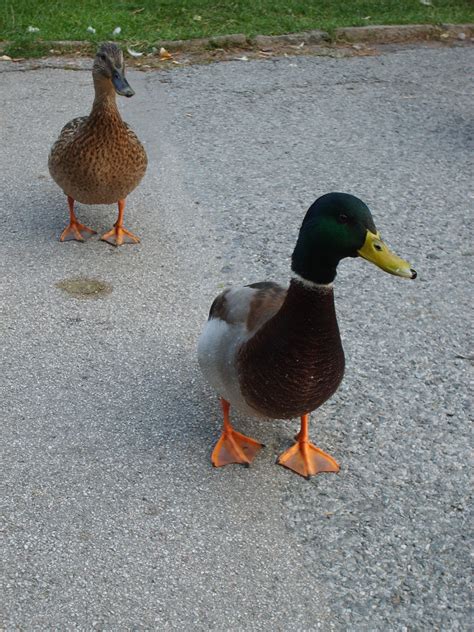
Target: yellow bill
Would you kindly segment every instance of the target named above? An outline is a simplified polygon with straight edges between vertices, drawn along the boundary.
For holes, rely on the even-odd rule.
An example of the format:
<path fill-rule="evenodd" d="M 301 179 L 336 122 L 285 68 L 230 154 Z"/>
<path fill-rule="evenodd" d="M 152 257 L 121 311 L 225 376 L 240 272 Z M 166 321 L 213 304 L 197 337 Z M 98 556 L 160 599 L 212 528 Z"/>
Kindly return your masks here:
<path fill-rule="evenodd" d="M 384 271 L 394 275 L 406 278 L 414 279 L 417 275 L 416 271 L 412 269 L 409 263 L 391 252 L 387 245 L 382 241 L 378 232 L 375 234 L 367 230 L 366 238 L 363 246 L 358 250 L 358 254 L 365 259 L 373 263 Z"/>

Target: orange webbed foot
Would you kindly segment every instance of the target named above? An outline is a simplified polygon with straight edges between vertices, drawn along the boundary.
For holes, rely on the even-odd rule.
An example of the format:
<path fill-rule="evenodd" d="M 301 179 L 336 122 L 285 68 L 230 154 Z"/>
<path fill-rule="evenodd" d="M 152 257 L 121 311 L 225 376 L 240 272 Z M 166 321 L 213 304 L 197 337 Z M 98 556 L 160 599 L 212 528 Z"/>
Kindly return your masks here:
<path fill-rule="evenodd" d="M 112 245 L 117 246 L 128 243 L 134 243 L 132 244 L 140 243 L 140 239 L 132 233 L 126 229 L 121 226 L 115 225 L 113 229 L 103 235 L 100 239 Z"/>
<path fill-rule="evenodd" d="M 60 237 L 61 242 L 73 240 L 84 242 L 86 237 L 87 238 L 91 236 L 97 232 L 81 223 L 76 221 L 77 222 L 70 222 L 68 226 L 64 229 Z"/>
<path fill-rule="evenodd" d="M 211 461 L 214 467 L 220 467 L 229 464 L 235 463 L 247 466 L 251 463 L 259 451 L 265 445 L 232 429 L 223 432 L 212 453 Z"/>
<path fill-rule="evenodd" d="M 61 242 L 72 240 L 76 240 L 82 242 L 88 237 L 89 237 L 97 232 L 81 223 L 77 219 L 74 212 L 74 206 L 75 200 L 71 196 L 67 196 L 70 218 L 69 224 L 63 231 L 60 237 Z"/>
<path fill-rule="evenodd" d="M 257 441 L 234 430 L 231 424 L 229 415 L 230 405 L 227 400 L 221 398 L 221 403 L 224 419 L 223 431 L 212 453 L 211 460 L 214 467 L 219 467 L 233 463 L 242 464 L 248 467 L 259 451 L 264 445 Z"/>
<path fill-rule="evenodd" d="M 300 430 L 295 437 L 296 443 L 286 451 L 278 458 L 277 463 L 287 468 L 308 479 L 312 476 L 322 472 L 338 472 L 340 468 L 337 462 L 329 455 L 309 441 L 308 429 L 309 419 L 309 415 L 305 414 L 301 416 L 301 425 Z"/>
<path fill-rule="evenodd" d="M 303 442 L 298 441 L 278 458 L 277 463 L 289 469 L 306 478 L 310 478 L 312 476 L 322 472 L 338 472 L 340 468 L 337 462 L 329 455 L 309 441 Z"/>

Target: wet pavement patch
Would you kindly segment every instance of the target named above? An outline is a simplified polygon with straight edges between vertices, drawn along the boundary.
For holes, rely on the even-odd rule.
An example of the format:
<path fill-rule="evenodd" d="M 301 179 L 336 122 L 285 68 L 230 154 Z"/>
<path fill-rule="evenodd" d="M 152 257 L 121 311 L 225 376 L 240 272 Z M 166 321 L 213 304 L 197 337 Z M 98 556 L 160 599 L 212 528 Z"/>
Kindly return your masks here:
<path fill-rule="evenodd" d="M 56 283 L 55 286 L 60 289 L 73 298 L 82 299 L 96 299 L 104 297 L 112 292 L 112 285 L 104 281 L 85 277 L 79 277 L 77 278 L 65 279 Z"/>

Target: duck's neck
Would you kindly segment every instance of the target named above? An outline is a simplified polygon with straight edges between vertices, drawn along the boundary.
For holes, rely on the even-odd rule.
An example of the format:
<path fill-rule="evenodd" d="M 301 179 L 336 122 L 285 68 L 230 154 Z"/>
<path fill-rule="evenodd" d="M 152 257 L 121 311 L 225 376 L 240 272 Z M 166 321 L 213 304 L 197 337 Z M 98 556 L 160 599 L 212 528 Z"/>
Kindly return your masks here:
<path fill-rule="evenodd" d="M 316 256 L 311 248 L 310 249 L 305 241 L 305 236 L 300 234 L 297 244 L 292 255 L 292 269 L 295 274 L 300 275 L 299 278 L 310 278 L 317 284 L 326 285 L 331 284 L 335 279 L 337 272 L 337 268 L 340 258 L 332 253 L 320 256 Z"/>
<path fill-rule="evenodd" d="M 332 285 L 310 285 L 294 278 L 291 282 L 282 308 L 244 344 L 240 354 L 240 372 L 242 376 L 242 391 L 248 403 L 263 414 L 273 417 L 293 417 L 315 409 L 335 392 L 342 378 L 344 367 L 344 356 L 336 316 Z"/>
<path fill-rule="evenodd" d="M 116 102 L 116 94 L 111 81 L 107 79 L 94 77 L 95 97 L 89 119 L 95 122 L 102 120 L 115 122 L 122 121 Z"/>

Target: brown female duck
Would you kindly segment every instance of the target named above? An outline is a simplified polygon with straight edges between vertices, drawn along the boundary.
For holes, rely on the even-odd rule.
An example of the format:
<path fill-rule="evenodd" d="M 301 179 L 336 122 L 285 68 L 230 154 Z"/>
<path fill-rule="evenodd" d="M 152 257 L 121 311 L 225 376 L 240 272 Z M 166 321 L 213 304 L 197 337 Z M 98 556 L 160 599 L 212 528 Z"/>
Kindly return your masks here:
<path fill-rule="evenodd" d="M 368 207 L 356 197 L 342 193 L 330 193 L 319 198 L 309 209 L 304 219 L 292 258 L 292 278 L 288 290 L 274 283 L 263 282 L 225 291 L 213 301 L 209 317 L 198 344 L 198 357 L 203 374 L 220 395 L 224 419 L 223 432 L 212 454 L 212 464 L 217 467 L 232 463 L 249 464 L 263 444 L 235 431 L 229 421 L 230 405 L 247 414 L 270 418 L 301 418 L 301 428 L 294 445 L 279 457 L 278 463 L 306 477 L 322 472 L 338 472 L 339 466 L 335 460 L 309 441 L 308 430 L 309 413 L 320 406 L 335 393 L 343 377 L 344 357 L 334 305 L 333 286 L 338 263 L 344 258 L 361 256 L 389 273 L 406 278 L 416 278 L 416 273 L 409 264 L 392 253 L 380 238 Z"/>
<path fill-rule="evenodd" d="M 139 139 L 121 117 L 116 104 L 116 94 L 130 97 L 135 94 L 125 77 L 125 67 L 122 52 L 115 43 L 104 43 L 100 47 L 95 58 L 92 72 L 95 91 L 95 97 L 90 116 L 75 118 L 64 126 L 49 155 L 49 168 L 51 176 L 68 197 L 70 223 L 60 236 L 60 241 L 73 240 L 84 241 L 85 237 L 95 233 L 92 229 L 80 223 L 74 214 L 74 200 L 86 204 L 107 204 L 118 203 L 118 218 L 113 229 L 102 236 L 102 240 L 119 247 L 123 243 L 138 243 L 140 239 L 123 227 L 123 216 L 126 198 L 136 187 L 144 176 L 147 165 L 147 155 Z"/>

